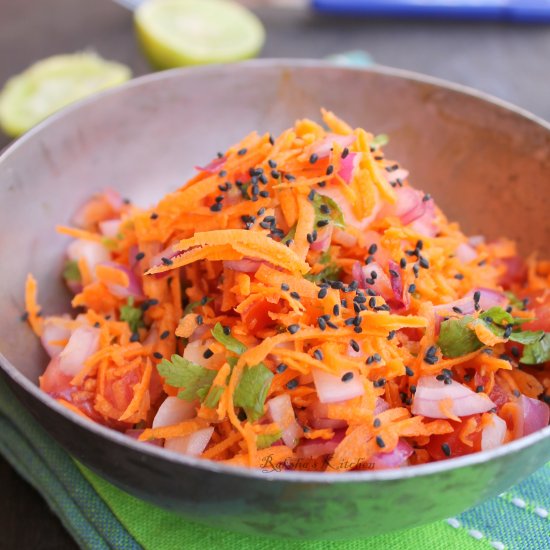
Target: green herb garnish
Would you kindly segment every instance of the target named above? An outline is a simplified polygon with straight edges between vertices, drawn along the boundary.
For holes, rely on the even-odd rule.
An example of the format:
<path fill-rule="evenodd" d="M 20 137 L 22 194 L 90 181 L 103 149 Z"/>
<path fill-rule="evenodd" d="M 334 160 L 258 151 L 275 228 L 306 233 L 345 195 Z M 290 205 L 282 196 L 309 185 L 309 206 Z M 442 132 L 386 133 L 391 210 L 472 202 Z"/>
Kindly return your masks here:
<path fill-rule="evenodd" d="M 282 436 L 282 432 L 278 431 L 272 434 L 262 434 L 258 435 L 257 440 L 257 449 L 263 449 L 269 447 L 275 442 L 279 440 Z"/>
<path fill-rule="evenodd" d="M 237 386 L 233 397 L 235 406 L 243 408 L 249 421 L 254 421 L 259 419 L 264 413 L 264 405 L 270 385 L 274 375 L 266 366 L 261 363 L 252 367 L 246 367 Z"/>
<path fill-rule="evenodd" d="M 386 145 L 389 143 L 389 136 L 386 134 L 377 134 L 373 139 L 370 144 L 371 148 L 378 149 Z"/>
<path fill-rule="evenodd" d="M 78 282 L 78 283 L 82 281 L 81 274 L 78 266 L 78 262 L 74 260 L 67 260 L 64 267 L 63 274 L 65 281 L 70 282 Z"/>
<path fill-rule="evenodd" d="M 225 334 L 223 327 L 220 323 L 217 323 L 212 330 L 212 336 L 219 342 L 228 350 L 238 355 L 243 354 L 248 348 L 241 342 L 229 334 Z"/>
<path fill-rule="evenodd" d="M 319 221 L 331 221 L 336 227 L 345 228 L 345 223 L 342 211 L 336 202 L 331 198 L 316 192 L 312 201 L 315 211 L 314 225 L 316 226 Z M 328 212 L 323 212 L 323 210 L 328 210 Z"/>
<path fill-rule="evenodd" d="M 164 359 L 157 365 L 157 369 L 160 375 L 164 377 L 167 383 L 172 386 L 178 388 L 183 388 L 178 394 L 178 398 L 188 401 L 192 401 L 198 398 L 203 401 L 207 395 L 209 390 L 216 375 L 217 371 L 205 368 L 186 359 L 179 355 L 175 354 L 171 356 L 171 361 Z"/>
<path fill-rule="evenodd" d="M 132 333 L 136 333 L 140 327 L 144 325 L 142 318 L 143 312 L 140 308 L 134 306 L 134 297 L 132 296 L 127 298 L 127 304 L 120 307 L 120 320 L 128 323 L 132 332 Z"/>

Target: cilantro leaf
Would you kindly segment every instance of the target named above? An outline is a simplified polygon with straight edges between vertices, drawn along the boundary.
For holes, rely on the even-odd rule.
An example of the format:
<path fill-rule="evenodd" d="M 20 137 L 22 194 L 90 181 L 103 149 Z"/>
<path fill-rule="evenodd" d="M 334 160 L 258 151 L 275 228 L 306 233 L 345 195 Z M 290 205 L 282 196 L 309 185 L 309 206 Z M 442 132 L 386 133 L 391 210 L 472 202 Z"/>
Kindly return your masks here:
<path fill-rule="evenodd" d="M 331 221 L 336 227 L 345 228 L 345 223 L 342 211 L 336 202 L 331 198 L 319 193 L 315 193 L 312 203 L 314 207 L 315 213 L 314 225 L 317 226 L 318 221 Z M 328 209 L 328 213 L 321 211 Z M 323 206 L 327 207 L 322 209 Z"/>
<path fill-rule="evenodd" d="M 218 322 L 212 330 L 212 336 L 219 342 L 228 350 L 238 355 L 243 354 L 247 350 L 247 346 L 232 336 L 225 334 L 224 330 L 222 325 Z"/>
<path fill-rule="evenodd" d="M 213 386 L 210 391 L 204 400 L 204 405 L 209 408 L 213 408 L 217 406 L 222 395 L 224 391 L 224 387 L 220 386 Z"/>
<path fill-rule="evenodd" d="M 192 313 L 195 308 L 202 305 L 205 305 L 214 299 L 211 297 L 206 297 L 202 299 L 201 300 L 192 302 L 187 305 L 184 310 L 184 315 L 186 315 Z"/>
<path fill-rule="evenodd" d="M 192 401 L 197 398 L 204 400 L 208 392 L 217 373 L 217 371 L 205 368 L 188 360 L 181 356 L 175 354 L 171 356 L 171 361 L 164 359 L 157 365 L 157 369 L 160 375 L 165 378 L 168 384 L 177 388 L 183 388 L 178 394 L 178 398 L 188 401 Z"/>
<path fill-rule="evenodd" d="M 335 263 L 330 263 L 323 270 L 318 273 L 314 274 L 309 273 L 304 276 L 307 280 L 313 282 L 321 282 L 326 279 L 327 280 L 338 280 L 341 270 L 340 266 Z"/>
<path fill-rule="evenodd" d="M 441 323 L 440 332 L 437 344 L 440 348 L 444 357 L 452 358 L 462 356 L 481 348 L 483 345 L 479 340 L 476 335 L 467 325 L 474 321 L 474 317 L 468 315 L 458 319 L 449 319 Z"/>
<path fill-rule="evenodd" d="M 375 136 L 371 142 L 370 146 L 376 149 L 378 149 L 388 144 L 389 142 L 389 136 L 386 134 L 379 134 Z"/>
<path fill-rule="evenodd" d="M 510 291 L 507 291 L 503 294 L 505 294 L 509 301 L 509 303 L 512 307 L 516 309 L 523 310 L 525 309 L 525 305 L 524 301 L 517 297 L 514 293 Z"/>
<path fill-rule="evenodd" d="M 510 335 L 509 340 L 520 343 L 525 345 L 529 345 L 534 344 L 540 341 L 545 335 L 544 331 L 540 330 L 541 331 L 522 331 L 514 332 Z"/>
<path fill-rule="evenodd" d="M 279 440 L 282 436 L 281 430 L 271 434 L 262 434 L 258 435 L 257 440 L 257 449 L 263 449 L 269 447 L 275 442 Z"/>
<path fill-rule="evenodd" d="M 259 419 L 264 413 L 264 405 L 271 382 L 274 375 L 266 366 L 261 363 L 252 367 L 246 367 L 236 388 L 233 397 L 235 406 L 243 408 L 249 421 L 254 421 Z"/>
<path fill-rule="evenodd" d="M 78 262 L 74 260 L 67 260 L 64 267 L 63 274 L 65 281 L 70 282 L 81 282 L 82 278 L 81 279 L 81 274 L 78 266 Z"/>
<path fill-rule="evenodd" d="M 550 361 L 550 333 L 546 333 L 537 341 L 525 346 L 520 362 L 524 364 L 541 364 Z"/>
<path fill-rule="evenodd" d="M 506 324 L 514 324 L 515 320 L 513 316 L 504 309 L 498 306 L 491 307 L 491 308 L 480 314 L 479 318 L 485 319 L 490 318 L 493 322 L 499 325 Z"/>
<path fill-rule="evenodd" d="M 143 312 L 140 308 L 134 307 L 134 297 L 132 296 L 127 298 L 127 304 L 120 307 L 120 320 L 127 322 L 130 327 L 131 331 L 134 333 L 144 324 L 142 318 Z"/>
<path fill-rule="evenodd" d="M 296 231 L 296 223 L 289 231 L 287 235 L 280 241 L 284 244 L 294 239 Z"/>

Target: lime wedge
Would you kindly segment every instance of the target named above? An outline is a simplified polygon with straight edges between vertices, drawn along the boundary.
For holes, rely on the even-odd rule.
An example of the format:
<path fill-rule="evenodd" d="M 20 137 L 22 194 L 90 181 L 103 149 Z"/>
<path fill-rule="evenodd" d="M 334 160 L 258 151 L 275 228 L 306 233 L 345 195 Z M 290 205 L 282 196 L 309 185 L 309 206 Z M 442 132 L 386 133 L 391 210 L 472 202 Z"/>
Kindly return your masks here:
<path fill-rule="evenodd" d="M 105 60 L 93 53 L 84 52 L 80 53 L 54 56 L 37 62 L 21 73 L 8 80 L 0 94 L 0 126 L 10 136 L 17 137 L 54 112 L 71 103 L 101 90 L 123 83 L 131 77 L 131 70 L 124 65 Z"/>
<path fill-rule="evenodd" d="M 135 12 L 135 24 L 138 40 L 143 50 L 153 67 L 160 69 L 164 69 L 182 66 L 239 61 L 257 55 L 266 39 L 264 29 L 258 18 L 243 6 L 229 0 L 149 0 L 142 4 Z"/>

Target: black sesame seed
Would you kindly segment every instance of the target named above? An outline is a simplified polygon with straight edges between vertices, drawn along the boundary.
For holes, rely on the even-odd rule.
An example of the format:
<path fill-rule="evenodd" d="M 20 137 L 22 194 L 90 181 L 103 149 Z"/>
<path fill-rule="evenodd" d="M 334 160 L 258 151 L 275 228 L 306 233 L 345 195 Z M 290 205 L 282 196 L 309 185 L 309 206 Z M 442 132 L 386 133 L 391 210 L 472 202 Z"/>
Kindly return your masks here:
<path fill-rule="evenodd" d="M 391 340 L 395 337 L 396 333 L 396 331 L 394 330 L 392 330 L 388 333 L 387 340 Z"/>
<path fill-rule="evenodd" d="M 206 360 L 214 355 L 213 351 L 209 348 L 204 351 L 203 356 Z"/>
<path fill-rule="evenodd" d="M 277 170 L 272 170 L 271 173 L 271 177 L 275 179 L 279 179 L 281 175 L 280 172 L 276 171 Z"/>
<path fill-rule="evenodd" d="M 287 327 L 288 332 L 289 332 L 292 334 L 294 334 L 299 331 L 300 327 L 298 324 L 292 324 Z"/>
<path fill-rule="evenodd" d="M 422 268 L 427 269 L 429 268 L 429 264 L 428 260 L 424 257 L 423 256 L 419 256 L 419 263 Z"/>
<path fill-rule="evenodd" d="M 259 192 L 259 196 L 261 196 L 263 198 L 268 198 L 269 196 L 269 192 L 265 190 Z"/>
<path fill-rule="evenodd" d="M 298 379 L 292 379 L 294 380 L 290 380 L 286 385 L 287 389 L 291 390 L 297 387 L 298 385 Z"/>
<path fill-rule="evenodd" d="M 333 307 L 333 313 L 336 317 L 337 316 L 340 314 L 340 308 L 339 304 L 335 304 Z"/>
<path fill-rule="evenodd" d="M 474 303 L 479 303 L 480 299 L 481 296 L 480 291 L 475 291 L 473 297 Z"/>
<path fill-rule="evenodd" d="M 353 379 L 354 375 L 353 372 L 346 372 L 341 378 L 342 382 L 347 382 Z"/>
<path fill-rule="evenodd" d="M 167 330 L 163 332 L 162 332 L 160 336 L 161 341 L 162 340 L 166 339 L 170 336 L 170 332 Z"/>
<path fill-rule="evenodd" d="M 389 271 L 390 275 L 394 278 L 398 278 L 399 276 L 399 275 L 395 270 L 391 269 Z"/>
<path fill-rule="evenodd" d="M 318 325 L 321 330 L 325 330 L 327 326 L 326 321 L 323 317 L 319 317 L 317 321 L 318 323 Z"/>
<path fill-rule="evenodd" d="M 290 295 L 293 299 L 297 300 L 300 300 L 300 294 L 298 292 L 294 291 L 292 291 L 291 293 L 290 291 Z"/>
<path fill-rule="evenodd" d="M 288 173 L 284 175 L 285 179 L 290 182 L 295 181 L 296 177 L 291 174 Z"/>
<path fill-rule="evenodd" d="M 414 376 L 414 372 L 410 367 L 406 366 L 405 369 L 405 373 L 406 371 L 407 376 Z"/>
<path fill-rule="evenodd" d="M 452 456 L 451 455 L 451 450 L 448 444 L 446 443 L 445 443 L 441 445 L 441 448 L 444 454 L 448 457 Z"/>
<path fill-rule="evenodd" d="M 163 359 L 163 357 L 162 353 L 161 353 L 157 351 L 153 353 L 153 356 L 157 359 Z"/>
<path fill-rule="evenodd" d="M 270 167 L 271 168 L 273 169 L 277 167 L 277 162 L 271 159 L 267 161 L 269 162 L 268 163 Z"/>
<path fill-rule="evenodd" d="M 381 425 L 381 420 L 379 418 L 375 418 L 373 422 L 373 426 L 376 428 L 380 427 Z"/>
<path fill-rule="evenodd" d="M 355 326 L 354 328 L 354 332 L 359 334 L 360 333 L 363 331 L 362 327 L 358 326 Z"/>
<path fill-rule="evenodd" d="M 173 264 L 173 261 L 171 259 L 164 257 L 162 257 L 161 260 L 164 265 L 169 266 Z"/>
<path fill-rule="evenodd" d="M 314 164 L 316 163 L 318 159 L 318 155 L 314 153 L 312 155 L 311 153 L 309 160 L 310 164 Z"/>
<path fill-rule="evenodd" d="M 549 405 L 550 405 L 550 394 L 544 394 L 546 395 L 542 395 L 541 400 Z"/>
<path fill-rule="evenodd" d="M 349 148 L 347 147 L 345 147 L 342 152 L 341 157 L 343 159 L 344 159 L 348 156 L 349 152 Z"/>
<path fill-rule="evenodd" d="M 464 275 L 460 273 L 458 273 L 454 275 L 454 278 L 458 280 L 460 280 L 464 279 Z"/>
<path fill-rule="evenodd" d="M 29 317 L 29 313 L 26 311 L 21 315 L 20 319 L 22 322 L 26 322 L 27 321 Z"/>
<path fill-rule="evenodd" d="M 221 211 L 223 206 L 222 203 L 216 203 L 210 206 L 210 210 L 213 212 L 217 212 Z"/>
<path fill-rule="evenodd" d="M 138 332 L 133 332 L 130 338 L 130 342 L 135 342 L 139 341 L 140 337 Z"/>
<path fill-rule="evenodd" d="M 282 363 L 281 363 L 276 367 L 276 370 L 278 373 L 282 373 L 288 368 L 286 364 Z"/>
<path fill-rule="evenodd" d="M 439 357 L 425 357 L 424 360 L 427 363 L 431 365 L 433 365 L 437 363 L 439 359 L 437 358 Z"/>
<path fill-rule="evenodd" d="M 429 201 L 431 199 L 431 195 L 428 193 L 427 193 L 424 195 L 422 200 L 425 202 Z"/>
<path fill-rule="evenodd" d="M 355 352 L 359 352 L 360 351 L 360 347 L 358 343 L 353 339 L 350 340 L 350 345 Z"/>
<path fill-rule="evenodd" d="M 461 314 L 463 313 L 461 309 L 462 308 L 456 307 L 458 306 L 453 306 L 452 309 L 452 311 L 456 313 Z"/>
<path fill-rule="evenodd" d="M 377 443 L 378 447 L 383 448 L 386 446 L 384 441 L 382 437 L 380 436 L 376 436 L 376 445 Z"/>
<path fill-rule="evenodd" d="M 247 153 L 247 149 L 245 148 L 243 148 L 239 150 L 237 154 L 240 156 L 242 156 L 246 154 Z"/>
<path fill-rule="evenodd" d="M 313 354 L 316 359 L 320 361 L 321 361 L 325 358 L 324 357 L 322 350 L 318 349 L 316 350 L 315 350 L 314 354 Z"/>
<path fill-rule="evenodd" d="M 408 292 L 412 294 L 416 292 L 416 285 L 414 284 L 410 284 L 408 288 Z"/>
<path fill-rule="evenodd" d="M 331 222 L 328 220 L 319 220 L 316 225 L 320 228 L 325 226 L 329 224 Z"/>
<path fill-rule="evenodd" d="M 288 284 L 286 283 L 282 283 L 281 285 L 281 289 L 284 291 L 288 291 L 290 288 Z"/>
<path fill-rule="evenodd" d="M 479 393 L 483 392 L 484 390 L 484 386 L 482 385 L 478 385 L 476 388 L 476 392 Z"/>
<path fill-rule="evenodd" d="M 325 298 L 327 295 L 328 290 L 326 289 L 328 288 L 324 287 L 320 289 L 318 293 L 318 298 L 321 299 Z"/>
<path fill-rule="evenodd" d="M 369 254 L 372 255 L 376 253 L 378 248 L 376 244 L 374 243 L 369 246 L 368 251 Z"/>
<path fill-rule="evenodd" d="M 370 255 L 365 259 L 365 264 L 367 265 L 373 262 L 374 261 L 374 257 Z"/>
<path fill-rule="evenodd" d="M 506 339 L 510 337 L 512 333 L 513 329 L 513 325 L 508 325 L 505 329 L 503 336 Z"/>
<path fill-rule="evenodd" d="M 99 322 L 95 322 L 93 326 L 96 328 L 100 328 L 101 324 Z"/>
<path fill-rule="evenodd" d="M 337 329 L 338 327 L 335 323 L 331 321 L 327 321 L 327 326 L 333 329 Z"/>
<path fill-rule="evenodd" d="M 332 174 L 334 171 L 334 167 L 333 165 L 329 165 L 326 170 L 326 175 L 332 175 Z"/>
<path fill-rule="evenodd" d="M 196 320 L 198 326 L 202 325 L 204 321 L 202 315 L 197 315 Z"/>
<path fill-rule="evenodd" d="M 321 213 L 325 214 L 329 214 L 330 212 L 330 208 L 328 205 L 324 204 L 323 203 L 320 207 L 320 209 Z"/>
<path fill-rule="evenodd" d="M 407 262 L 405 258 L 401 258 L 400 262 L 399 264 L 402 269 L 405 269 L 407 265 Z"/>
<path fill-rule="evenodd" d="M 150 219 L 155 220 L 159 218 L 158 214 L 153 212 L 152 214 L 151 212 Z"/>

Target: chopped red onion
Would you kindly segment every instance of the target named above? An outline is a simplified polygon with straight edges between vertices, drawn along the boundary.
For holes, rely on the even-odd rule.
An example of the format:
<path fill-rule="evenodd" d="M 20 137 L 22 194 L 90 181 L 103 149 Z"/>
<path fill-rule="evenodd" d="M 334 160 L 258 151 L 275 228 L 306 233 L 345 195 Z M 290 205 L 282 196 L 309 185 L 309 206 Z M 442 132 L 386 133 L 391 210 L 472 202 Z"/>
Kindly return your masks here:
<path fill-rule="evenodd" d="M 120 194 L 116 191 L 110 188 L 107 188 L 104 193 L 104 197 L 113 209 L 118 212 L 123 208 L 124 202 Z"/>
<path fill-rule="evenodd" d="M 199 166 L 195 166 L 195 169 L 199 171 L 205 171 L 213 174 L 218 172 L 223 166 L 227 160 L 225 156 L 221 156 L 223 157 L 218 157 L 213 160 L 209 163 L 203 167 Z"/>
<path fill-rule="evenodd" d="M 84 366 L 85 360 L 97 351 L 99 344 L 99 329 L 94 328 L 87 326 L 83 326 L 74 330 L 66 346 L 59 355 L 59 368 L 64 374 L 75 376 Z"/>
<path fill-rule="evenodd" d="M 283 394 L 271 399 L 267 403 L 267 407 L 268 413 L 272 421 L 278 424 L 282 431 L 282 438 L 286 446 L 293 448 L 297 445 L 303 433 L 302 429 L 296 420 L 290 397 L 288 394 Z"/>
<path fill-rule="evenodd" d="M 325 138 L 318 143 L 312 151 L 312 153 L 315 153 L 319 159 L 328 157 L 332 150 L 335 143 L 339 144 L 342 148 L 348 147 L 354 143 L 357 137 L 353 135 L 348 135 L 328 134 Z"/>
<path fill-rule="evenodd" d="M 177 453 L 192 456 L 197 456 L 201 454 L 207 446 L 215 429 L 212 427 L 208 427 L 197 431 L 191 434 L 184 436 L 171 438 L 165 440 L 164 447 Z"/>
<path fill-rule="evenodd" d="M 119 219 L 110 219 L 99 222 L 99 229 L 103 236 L 110 238 L 115 238 L 119 231 L 121 220 Z"/>
<path fill-rule="evenodd" d="M 94 273 L 95 267 L 100 264 L 105 263 L 110 261 L 110 253 L 103 245 L 97 242 L 83 239 L 77 239 L 70 243 L 67 249 L 67 254 L 69 259 L 78 262 L 82 257 L 86 262 L 87 266 L 91 273 Z"/>
<path fill-rule="evenodd" d="M 263 263 L 267 263 L 260 260 L 256 260 L 249 258 L 244 258 L 240 260 L 227 260 L 223 262 L 224 267 L 238 272 L 247 273 L 255 273 Z"/>
<path fill-rule="evenodd" d="M 318 231 L 318 236 L 316 240 L 310 245 L 310 250 L 321 252 L 325 252 L 330 247 L 333 230 L 334 226 L 330 224 Z"/>
<path fill-rule="evenodd" d="M 399 169 L 390 172 L 384 171 L 385 177 L 389 184 L 399 184 L 399 182 L 403 183 L 407 179 L 409 175 L 409 171 L 400 167 Z"/>
<path fill-rule="evenodd" d="M 550 422 L 550 407 L 541 400 L 530 398 L 522 394 L 519 401 L 523 414 L 523 435 L 525 436 L 547 427 Z"/>
<path fill-rule="evenodd" d="M 43 330 L 41 337 L 41 341 L 44 348 L 52 359 L 58 356 L 63 349 L 63 346 L 51 344 L 51 342 L 69 339 L 72 331 L 61 323 L 59 319 L 54 320 L 46 317 Z M 65 316 L 69 320 L 69 316 Z"/>
<path fill-rule="evenodd" d="M 507 431 L 507 425 L 505 421 L 496 414 L 491 414 L 492 419 L 492 423 L 483 429 L 481 439 L 481 450 L 488 450 L 496 448 L 503 444 Z"/>
<path fill-rule="evenodd" d="M 378 415 L 387 410 L 390 409 L 390 405 L 387 402 L 387 401 L 380 397 L 377 397 L 375 405 L 374 414 L 375 416 Z"/>
<path fill-rule="evenodd" d="M 459 310 L 465 315 L 475 312 L 474 295 L 478 291 L 480 295 L 479 302 L 479 309 L 486 310 L 496 306 L 503 306 L 507 301 L 506 296 L 501 292 L 487 288 L 477 288 L 467 293 L 464 297 L 459 300 L 445 304 L 441 304 L 434 307 L 434 311 L 440 315 L 445 312 L 452 313 L 453 307 L 461 309 Z"/>
<path fill-rule="evenodd" d="M 402 439 L 399 439 L 398 443 L 392 451 L 386 453 L 380 452 L 372 456 L 369 462 L 374 465 L 374 469 L 381 469 L 396 468 L 404 465 L 413 453 L 413 448 L 409 443 Z"/>
<path fill-rule="evenodd" d="M 316 429 L 339 429 L 346 428 L 348 424 L 345 420 L 328 418 L 328 404 L 317 401 L 310 409 L 310 418 L 309 422 L 312 427 Z"/>
<path fill-rule="evenodd" d="M 296 450 L 297 456 L 301 458 L 316 458 L 327 455 L 333 454 L 340 442 L 344 439 L 346 430 L 344 429 L 335 431 L 335 434 L 332 439 L 328 440 L 317 439 L 307 440 L 303 440 Z"/>
<path fill-rule="evenodd" d="M 465 243 L 461 243 L 457 248 L 455 253 L 457 258 L 463 263 L 469 263 L 477 258 L 477 253 L 475 249 L 470 245 Z"/>
<path fill-rule="evenodd" d="M 113 262 L 105 262 L 101 265 L 109 266 L 122 272 L 128 276 L 129 282 L 128 287 L 111 283 L 106 284 L 111 294 L 120 298 L 124 298 L 133 297 L 137 299 L 143 299 L 143 292 L 141 282 L 134 271 L 121 264 Z"/>
<path fill-rule="evenodd" d="M 343 381 L 342 377 L 345 373 L 344 371 L 336 375 L 327 372 L 314 367 L 312 371 L 314 382 L 320 403 L 331 403 L 348 400 L 364 394 L 364 388 L 357 371 L 352 370 L 348 371 L 354 376 L 347 381 Z"/>
<path fill-rule="evenodd" d="M 159 408 L 152 422 L 152 428 L 156 428 L 175 425 L 186 420 L 194 418 L 196 414 L 195 404 L 173 396 L 169 396 L 164 401 Z"/>
<path fill-rule="evenodd" d="M 354 171 L 358 165 L 362 154 L 358 153 L 350 152 L 345 158 L 341 160 L 340 168 L 337 174 L 342 178 L 345 183 L 350 184 L 352 180 Z"/>
<path fill-rule="evenodd" d="M 413 414 L 420 415 L 432 418 L 447 418 L 440 408 L 441 403 L 445 400 L 450 399 L 452 403 L 448 411 L 454 415 L 460 417 L 486 412 L 496 406 L 486 395 L 472 391 L 471 389 L 464 385 L 454 381 L 450 384 L 445 384 L 443 381 L 437 380 L 435 376 L 424 376 L 419 379 L 413 401 L 412 410 Z"/>

